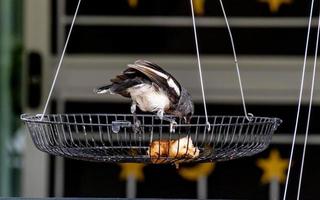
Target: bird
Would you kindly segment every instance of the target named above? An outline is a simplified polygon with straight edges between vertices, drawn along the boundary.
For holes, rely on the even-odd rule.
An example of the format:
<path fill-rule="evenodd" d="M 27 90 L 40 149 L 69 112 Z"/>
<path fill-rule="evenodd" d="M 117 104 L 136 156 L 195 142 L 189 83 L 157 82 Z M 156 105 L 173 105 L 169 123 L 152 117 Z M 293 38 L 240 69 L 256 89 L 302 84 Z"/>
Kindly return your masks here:
<path fill-rule="evenodd" d="M 191 118 L 194 113 L 194 106 L 191 95 L 188 92 L 172 75 L 156 64 L 146 60 L 137 60 L 132 64 L 128 64 L 126 69 L 120 74 L 110 80 L 110 84 L 96 88 L 94 92 L 98 94 L 104 94 L 108 93 L 113 94 L 117 94 L 127 98 L 130 98 L 132 102 L 131 107 L 131 113 L 135 114 L 138 107 L 141 111 L 155 113 L 159 119 L 170 121 L 170 123 L 176 124 L 174 119 L 166 117 L 165 115 L 170 115 L 174 117 L 182 119 L 186 123 L 190 123 Z"/>

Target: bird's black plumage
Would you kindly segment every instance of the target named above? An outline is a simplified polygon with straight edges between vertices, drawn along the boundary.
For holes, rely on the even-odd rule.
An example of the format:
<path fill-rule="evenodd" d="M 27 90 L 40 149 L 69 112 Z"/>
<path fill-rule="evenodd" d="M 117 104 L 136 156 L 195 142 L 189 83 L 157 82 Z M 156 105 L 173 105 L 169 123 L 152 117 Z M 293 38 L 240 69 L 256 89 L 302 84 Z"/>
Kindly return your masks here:
<path fill-rule="evenodd" d="M 156 112 L 159 117 L 162 118 L 164 113 L 173 115 L 180 118 L 184 118 L 187 122 L 193 114 L 194 108 L 192 100 L 190 95 L 185 88 L 183 88 L 177 80 L 170 74 L 157 65 L 148 61 L 138 60 L 133 64 L 129 64 L 127 69 L 123 71 L 122 75 L 117 75 L 115 78 L 111 79 L 111 85 L 103 86 L 95 90 L 96 93 L 101 94 L 108 92 L 112 94 L 118 94 L 132 99 L 132 105 L 131 110 L 134 114 L 137 105 L 142 111 L 151 112 Z"/>

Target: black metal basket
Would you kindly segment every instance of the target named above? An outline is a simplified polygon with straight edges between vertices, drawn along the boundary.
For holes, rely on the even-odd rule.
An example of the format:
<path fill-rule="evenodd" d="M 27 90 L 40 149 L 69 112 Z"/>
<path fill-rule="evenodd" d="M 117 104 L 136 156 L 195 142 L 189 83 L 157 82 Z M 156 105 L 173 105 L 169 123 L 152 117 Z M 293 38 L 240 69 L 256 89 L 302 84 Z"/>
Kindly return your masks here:
<path fill-rule="evenodd" d="M 193 116 L 190 124 L 184 124 L 180 120 L 174 126 L 175 132 L 170 132 L 170 123 L 160 119 L 153 115 L 136 115 L 136 119 L 134 115 L 112 114 L 67 114 L 45 115 L 41 121 L 41 115 L 31 115 L 25 114 L 20 117 L 26 124 L 30 133 L 34 143 L 39 150 L 55 155 L 84 160 L 107 162 L 128 162 L 161 163 L 200 162 L 205 162 L 227 160 L 235 159 L 241 157 L 253 155 L 267 148 L 271 140 L 272 135 L 282 121 L 278 118 L 256 117 L 252 117 L 250 121 L 245 116 L 208 116 L 211 127 L 209 131 L 206 122 L 205 116 Z"/>

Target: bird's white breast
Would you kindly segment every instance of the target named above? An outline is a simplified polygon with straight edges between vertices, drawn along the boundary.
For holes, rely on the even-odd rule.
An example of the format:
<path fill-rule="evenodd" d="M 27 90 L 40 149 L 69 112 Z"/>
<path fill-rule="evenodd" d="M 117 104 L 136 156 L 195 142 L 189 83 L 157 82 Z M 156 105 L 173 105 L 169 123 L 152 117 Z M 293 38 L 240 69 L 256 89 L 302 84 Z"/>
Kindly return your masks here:
<path fill-rule="evenodd" d="M 138 85 L 128 89 L 129 94 L 130 93 L 132 100 L 136 102 L 138 107 L 143 111 L 152 112 L 158 111 L 159 110 L 163 110 L 169 107 L 170 103 L 169 99 L 165 92 L 164 92 L 161 88 L 159 92 L 153 85 L 147 84 L 142 84 Z"/>

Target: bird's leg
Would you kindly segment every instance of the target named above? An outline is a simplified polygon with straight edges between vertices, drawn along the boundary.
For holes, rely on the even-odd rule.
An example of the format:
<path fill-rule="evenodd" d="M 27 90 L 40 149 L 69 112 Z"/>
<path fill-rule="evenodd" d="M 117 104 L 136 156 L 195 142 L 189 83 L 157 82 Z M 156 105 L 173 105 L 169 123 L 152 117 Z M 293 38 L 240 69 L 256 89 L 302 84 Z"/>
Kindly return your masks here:
<path fill-rule="evenodd" d="M 136 110 L 136 105 L 137 107 L 136 102 L 133 101 L 131 107 L 131 113 L 134 114 L 135 114 Z"/>
<path fill-rule="evenodd" d="M 157 111 L 157 116 L 160 117 L 158 118 L 162 120 L 164 117 L 164 111 L 165 110 L 161 109 Z"/>
<path fill-rule="evenodd" d="M 133 101 L 131 107 L 131 112 L 133 115 L 134 124 L 136 125 L 136 123 L 140 123 L 138 121 L 140 120 L 137 119 L 136 112 L 136 106 L 137 108 L 136 102 Z"/>
<path fill-rule="evenodd" d="M 188 117 L 183 117 L 183 121 L 186 125 L 190 125 L 191 117 L 186 118 Z M 189 133 L 191 129 L 191 126 L 186 126 L 186 132 Z"/>
<path fill-rule="evenodd" d="M 175 125 L 177 125 L 177 123 L 173 118 L 170 123 L 170 133 L 174 133 L 175 131 Z"/>
<path fill-rule="evenodd" d="M 134 133 L 138 133 L 141 132 L 140 127 L 141 124 L 140 119 L 139 121 L 136 115 L 136 106 L 137 108 L 136 102 L 133 101 L 131 107 L 131 112 L 133 115 L 133 123 L 134 121 L 133 129 Z"/>
<path fill-rule="evenodd" d="M 164 120 L 170 122 L 170 133 L 174 133 L 175 132 L 175 128 L 174 125 L 177 125 L 177 121 L 176 123 L 175 119 L 164 116 L 164 110 L 160 109 L 162 110 L 160 110 L 157 112 L 157 116 L 162 120 Z"/>

